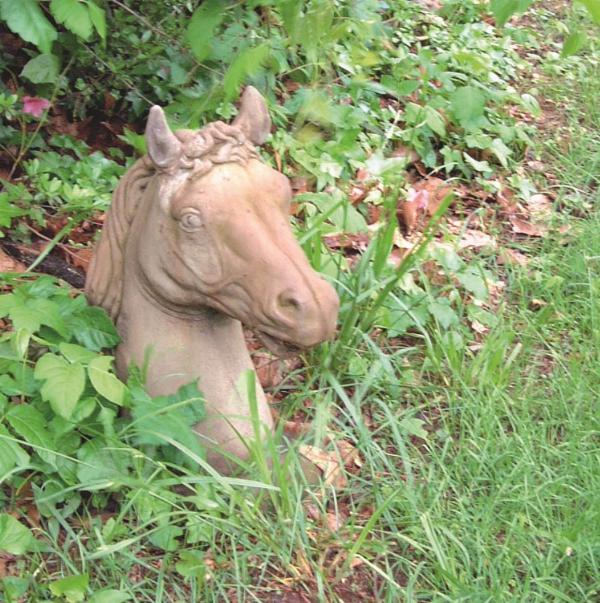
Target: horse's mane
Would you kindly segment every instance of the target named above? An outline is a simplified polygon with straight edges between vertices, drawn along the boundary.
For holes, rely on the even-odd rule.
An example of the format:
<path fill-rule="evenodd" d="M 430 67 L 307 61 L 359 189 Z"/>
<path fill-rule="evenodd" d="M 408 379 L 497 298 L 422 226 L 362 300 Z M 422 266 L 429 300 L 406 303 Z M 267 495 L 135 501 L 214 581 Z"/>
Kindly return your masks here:
<path fill-rule="evenodd" d="M 144 194 L 151 180 L 158 170 L 146 155 L 134 163 L 121 179 L 113 195 L 110 209 L 107 213 L 101 236 L 89 268 L 85 288 L 86 295 L 91 304 L 103 307 L 115 322 L 117 320 L 121 307 L 123 280 L 124 254 L 131 224 Z M 257 157 L 256 149 L 248 142 L 240 129 L 222 122 L 212 122 L 198 131 L 181 130 L 174 133 L 182 144 L 182 154 L 178 168 L 189 172 L 188 178 L 200 177 L 210 171 L 214 165 L 234 162 L 244 164 L 251 158 Z"/>

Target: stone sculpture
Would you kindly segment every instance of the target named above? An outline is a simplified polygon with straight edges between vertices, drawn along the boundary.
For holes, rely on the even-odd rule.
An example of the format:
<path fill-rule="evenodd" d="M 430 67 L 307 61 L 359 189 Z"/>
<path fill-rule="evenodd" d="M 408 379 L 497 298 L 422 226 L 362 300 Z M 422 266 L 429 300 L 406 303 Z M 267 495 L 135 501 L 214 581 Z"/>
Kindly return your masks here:
<path fill-rule="evenodd" d="M 141 367 L 147 362 L 147 391 L 152 395 L 168 395 L 195 379 L 206 400 L 207 419 L 193 427 L 207 446 L 208 461 L 219 471 L 230 472 L 233 458 L 248 458 L 247 442 L 255 438 L 244 376 L 253 367 L 242 332 L 242 323 L 260 332 L 266 345 L 278 353 L 285 345 L 306 349 L 334 335 L 339 302 L 333 287 L 311 268 L 287 221 L 292 189 L 286 177 L 261 161 L 254 145 L 263 144 L 272 126 L 264 99 L 254 87 L 246 87 L 238 114 L 231 125 L 218 121 L 197 130 L 170 131 L 161 107 L 152 106 L 146 126 L 147 155 L 136 162 L 123 177 L 115 192 L 86 280 L 86 294 L 91 303 L 105 308 L 115 322 L 122 339 L 116 353 L 116 370 L 121 379 L 126 378 L 130 362 Z M 272 416 L 264 394 L 257 381 L 258 416 L 265 430 L 273 430 Z"/>

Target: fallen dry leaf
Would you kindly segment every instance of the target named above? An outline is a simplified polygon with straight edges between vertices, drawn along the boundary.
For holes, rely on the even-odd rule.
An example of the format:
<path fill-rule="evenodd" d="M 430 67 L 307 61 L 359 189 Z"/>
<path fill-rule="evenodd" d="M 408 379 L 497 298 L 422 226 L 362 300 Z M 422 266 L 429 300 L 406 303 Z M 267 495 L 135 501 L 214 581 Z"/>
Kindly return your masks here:
<path fill-rule="evenodd" d="M 424 190 L 418 191 L 412 187 L 408 191 L 406 200 L 401 205 L 398 214 L 399 219 L 404 226 L 407 235 L 414 231 L 420 221 L 419 218 L 424 215 L 429 204 L 429 193 Z"/>
<path fill-rule="evenodd" d="M 538 219 L 547 218 L 553 213 L 553 203 L 547 195 L 543 194 L 536 194 L 531 196 L 527 202 L 527 206 L 532 216 Z"/>
<path fill-rule="evenodd" d="M 527 266 L 530 260 L 527 256 L 518 251 L 508 248 L 506 248 L 501 251 L 499 261 L 500 259 L 500 263 L 508 264 L 512 264 L 522 266 Z"/>
<path fill-rule="evenodd" d="M 338 455 L 335 451 L 330 452 L 314 446 L 304 444 L 299 446 L 298 452 L 321 470 L 326 485 L 330 485 L 335 489 L 344 489 L 347 485 L 347 480 L 345 475 L 343 462 L 340 462 Z"/>
<path fill-rule="evenodd" d="M 530 301 L 529 305 L 530 309 L 534 310 L 538 310 L 542 308 L 543 307 L 548 305 L 546 301 L 540 299 L 534 298 L 533 297 Z"/>
<path fill-rule="evenodd" d="M 308 517 L 326 527 L 332 532 L 336 532 L 344 525 L 347 520 L 347 516 L 340 511 L 335 513 L 329 511 L 325 513 L 321 512 L 317 505 L 310 503 L 305 503 L 304 507 Z"/>
<path fill-rule="evenodd" d="M 421 159 L 418 154 L 415 150 L 408 147 L 404 145 L 400 144 L 394 150 L 391 155 L 392 157 L 397 158 L 405 159 L 407 163 L 407 166 L 413 164 Z"/>
<path fill-rule="evenodd" d="M 447 183 L 447 182 L 437 177 L 430 177 L 425 180 L 415 183 L 414 187 L 418 190 L 426 190 L 429 194 L 429 202 L 427 206 L 427 213 L 431 216 L 435 214 L 443 201 L 453 190 Z"/>
<path fill-rule="evenodd" d="M 467 229 L 458 244 L 460 249 L 477 248 L 489 247 L 496 248 L 496 242 L 495 238 L 481 231 L 473 229 Z"/>
<path fill-rule="evenodd" d="M 69 253 L 67 253 L 67 258 L 75 267 L 80 268 L 86 273 L 92 258 L 93 252 L 93 248 L 70 248 L 65 250 Z"/>
<path fill-rule="evenodd" d="M 353 250 L 361 252 L 366 250 L 369 244 L 369 234 L 362 232 L 364 233 L 357 233 L 353 234 L 349 233 L 341 233 L 333 235 L 328 235 L 322 238 L 323 240 L 330 249 L 336 249 Z"/>
<path fill-rule="evenodd" d="M 5 253 L 1 248 L 0 250 L 0 272 L 25 272 L 26 266 Z"/>
<path fill-rule="evenodd" d="M 478 321 L 474 320 L 471 324 L 472 329 L 476 332 L 480 334 L 484 334 L 488 332 L 489 332 L 490 329 Z"/>
<path fill-rule="evenodd" d="M 513 215 L 509 215 L 509 219 L 511 223 L 513 232 L 519 234 L 523 234 L 534 237 L 545 237 L 548 231 L 546 227 L 526 221 Z"/>
<path fill-rule="evenodd" d="M 281 383 L 283 376 L 282 364 L 278 358 L 268 353 L 259 351 L 253 353 L 252 357 L 259 382 L 264 389 L 270 389 L 275 387 Z"/>
<path fill-rule="evenodd" d="M 368 193 L 369 187 L 353 185 L 350 189 L 348 196 L 351 203 L 355 205 L 364 200 Z"/>

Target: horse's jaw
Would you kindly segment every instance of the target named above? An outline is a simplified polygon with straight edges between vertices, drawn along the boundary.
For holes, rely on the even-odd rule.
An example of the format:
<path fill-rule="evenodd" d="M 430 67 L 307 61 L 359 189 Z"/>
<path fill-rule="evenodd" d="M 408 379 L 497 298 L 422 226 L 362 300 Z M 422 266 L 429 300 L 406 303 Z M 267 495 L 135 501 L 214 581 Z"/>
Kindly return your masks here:
<path fill-rule="evenodd" d="M 207 448 L 208 462 L 220 471 L 229 473 L 236 464 L 227 460 L 227 455 L 243 459 L 248 458 L 248 443 L 256 439 L 252 421 L 246 381 L 247 372 L 254 370 L 245 342 L 241 322 L 210 310 L 200 311 L 194 316 L 180 316 L 167 314 L 138 287 L 131 283 L 124 291 L 118 329 L 122 336 L 122 342 L 117 350 L 117 368 L 121 379 L 126 377 L 129 365 L 133 364 L 146 369 L 146 389 L 153 396 L 173 394 L 183 385 L 196 381 L 205 398 L 207 418 L 194 427 Z M 265 430 L 272 431 L 273 422 L 264 392 L 255 378 L 258 419 Z"/>

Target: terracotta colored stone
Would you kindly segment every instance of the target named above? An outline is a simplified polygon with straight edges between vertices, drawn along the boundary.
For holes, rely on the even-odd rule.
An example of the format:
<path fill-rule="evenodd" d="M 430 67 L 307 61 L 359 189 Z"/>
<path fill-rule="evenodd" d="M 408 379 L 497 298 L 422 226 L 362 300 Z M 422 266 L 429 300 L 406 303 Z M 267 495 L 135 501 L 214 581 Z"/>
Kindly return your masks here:
<path fill-rule="evenodd" d="M 123 340 L 116 352 L 118 375 L 125 379 L 130 363 L 147 368 L 147 389 L 152 396 L 170 394 L 194 379 L 206 398 L 207 418 L 194 428 L 207 447 L 209 463 L 226 473 L 234 466 L 227 458 L 248 458 L 247 442 L 256 438 L 251 417 L 245 376 L 253 367 L 243 338 L 242 323 L 258 331 L 272 351 L 281 352 L 290 347 L 306 349 L 334 336 L 339 302 L 333 287 L 311 268 L 288 223 L 291 188 L 287 178 L 261 161 L 254 145 L 263 143 L 272 127 L 264 99 L 256 89 L 247 87 L 242 97 L 240 112 L 231 125 L 215 121 L 196 131 L 171 131 L 160 106 L 151 108 L 146 129 L 148 155 L 136 162 L 119 183 L 86 279 L 86 293 L 91 303 L 103 307 L 112 317 Z M 272 432 L 273 422 L 266 399 L 257 379 L 256 394 L 259 418 L 263 431 Z"/>

